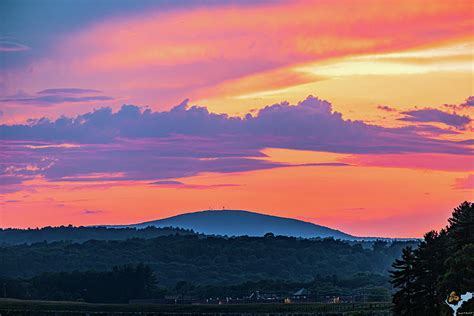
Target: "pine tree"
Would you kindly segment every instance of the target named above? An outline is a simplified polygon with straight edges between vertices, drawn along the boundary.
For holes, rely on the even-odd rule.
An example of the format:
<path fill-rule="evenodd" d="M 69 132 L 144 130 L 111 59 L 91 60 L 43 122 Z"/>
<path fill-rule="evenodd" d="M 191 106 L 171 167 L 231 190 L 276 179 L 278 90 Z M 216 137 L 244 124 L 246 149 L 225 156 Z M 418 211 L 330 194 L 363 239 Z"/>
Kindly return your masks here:
<path fill-rule="evenodd" d="M 452 242 L 451 247 L 456 251 L 462 248 L 468 244 L 474 244 L 474 203 L 468 202 L 466 201 L 456 208 L 455 208 L 450 219 L 448 219 L 449 225 L 447 228 L 448 233 L 450 236 Z"/>
<path fill-rule="evenodd" d="M 393 269 L 390 273 L 392 279 L 391 282 L 394 287 L 400 290 L 393 295 L 394 313 L 396 316 L 401 315 L 415 315 L 414 310 L 415 304 L 413 300 L 414 291 L 415 273 L 414 275 L 415 255 L 413 250 L 411 247 L 407 247 L 402 250 L 402 255 L 401 259 L 397 259 L 392 265 Z"/>
<path fill-rule="evenodd" d="M 415 251 L 414 275 L 415 273 L 414 292 L 415 309 L 418 315 L 439 315 L 440 305 L 444 300 L 440 297 L 439 288 L 439 283 L 445 269 L 444 262 L 447 256 L 446 249 L 446 231 L 443 230 L 439 233 L 432 231 L 425 234 L 424 239 Z"/>
<path fill-rule="evenodd" d="M 449 254 L 444 264 L 445 269 L 440 284 L 440 291 L 445 298 L 451 291 L 461 294 L 474 289 L 474 203 L 464 202 L 458 207 L 454 209 L 452 216 L 449 220 L 449 226 L 447 227 L 448 237 L 447 253 Z M 474 302 L 468 302 L 469 307 L 474 309 Z"/>

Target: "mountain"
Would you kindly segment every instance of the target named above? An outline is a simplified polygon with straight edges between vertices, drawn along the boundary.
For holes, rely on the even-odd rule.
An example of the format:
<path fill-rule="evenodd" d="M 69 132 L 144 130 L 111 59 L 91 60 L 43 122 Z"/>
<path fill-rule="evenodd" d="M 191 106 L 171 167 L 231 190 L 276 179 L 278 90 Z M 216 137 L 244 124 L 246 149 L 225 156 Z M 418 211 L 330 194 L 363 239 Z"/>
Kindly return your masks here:
<path fill-rule="evenodd" d="M 252 236 L 262 236 L 269 232 L 278 235 L 309 238 L 318 237 L 333 237 L 336 239 L 357 239 L 355 237 L 340 231 L 323 226 L 299 220 L 262 214 L 258 213 L 240 210 L 231 210 L 215 211 L 208 210 L 178 215 L 163 219 L 136 224 L 126 225 L 127 227 L 144 228 L 149 226 L 164 227 L 177 227 L 187 229 L 191 229 L 196 232 L 211 235 L 216 235 L 239 236 L 245 235 Z"/>

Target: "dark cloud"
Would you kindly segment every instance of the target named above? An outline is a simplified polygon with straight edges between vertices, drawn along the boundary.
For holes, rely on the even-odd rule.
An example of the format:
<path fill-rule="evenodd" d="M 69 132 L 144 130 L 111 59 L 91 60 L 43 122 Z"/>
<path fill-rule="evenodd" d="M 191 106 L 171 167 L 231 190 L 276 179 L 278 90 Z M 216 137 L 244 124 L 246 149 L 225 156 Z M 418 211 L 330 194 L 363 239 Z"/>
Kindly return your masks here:
<path fill-rule="evenodd" d="M 386 105 L 379 105 L 376 107 L 380 110 L 388 112 L 395 112 L 396 110 L 396 109 Z"/>
<path fill-rule="evenodd" d="M 471 118 L 465 115 L 464 116 L 458 115 L 454 113 L 450 113 L 444 112 L 437 109 L 428 108 L 424 109 L 416 110 L 402 112 L 402 114 L 406 115 L 405 117 L 398 119 L 402 121 L 415 122 L 436 122 L 443 123 L 461 130 L 465 128 L 465 126 L 471 122 Z"/>
<path fill-rule="evenodd" d="M 204 172 L 229 173 L 292 166 L 347 166 L 343 163 L 329 161 L 324 163 L 296 165 L 269 161 L 261 151 L 265 148 L 283 148 L 342 153 L 385 154 L 416 153 L 443 153 L 468 155 L 473 153 L 468 141 L 461 142 L 436 139 L 428 136 L 443 134 L 445 130 L 429 125 L 409 126 L 398 128 L 387 128 L 358 121 L 344 120 L 340 113 L 333 111 L 329 102 L 314 97 L 310 97 L 295 105 L 284 103 L 271 105 L 243 118 L 211 113 L 204 107 L 188 106 L 186 101 L 168 111 L 156 112 L 131 105 L 124 105 L 117 113 L 108 108 L 103 108 L 75 117 L 62 117 L 53 121 L 46 119 L 32 120 L 22 125 L 0 125 L 0 150 L 2 157 L 0 164 L 0 177 L 11 177 L 20 181 L 40 175 L 50 181 L 73 181 L 82 182 L 135 180 L 156 181 L 151 185 L 185 187 L 190 185 L 171 180 L 195 175 Z"/>
<path fill-rule="evenodd" d="M 108 96 L 100 95 L 101 91 L 90 89 L 68 88 L 61 88 L 59 89 L 49 89 L 43 90 L 33 95 L 31 95 L 23 91 L 19 91 L 17 94 L 0 98 L 0 102 L 5 103 L 17 103 L 41 106 L 48 106 L 68 102 L 78 103 L 76 102 L 85 102 L 104 101 L 113 100 L 113 98 Z"/>

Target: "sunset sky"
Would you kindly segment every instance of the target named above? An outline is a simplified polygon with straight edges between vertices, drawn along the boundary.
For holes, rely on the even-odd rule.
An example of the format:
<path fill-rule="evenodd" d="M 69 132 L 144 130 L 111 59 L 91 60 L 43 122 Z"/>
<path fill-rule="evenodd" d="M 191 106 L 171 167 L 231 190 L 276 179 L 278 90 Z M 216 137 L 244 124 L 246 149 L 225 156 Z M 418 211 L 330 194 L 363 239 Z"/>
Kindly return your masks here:
<path fill-rule="evenodd" d="M 428 230 L 444 227 L 453 207 L 465 200 L 474 200 L 474 76 L 474 1 L 189 1 L 108 0 L 100 1 L 2 0 L 0 10 L 0 227 L 39 227 L 51 225 L 125 224 L 152 220 L 204 209 L 241 209 L 313 222 L 362 236 L 419 237 Z"/>

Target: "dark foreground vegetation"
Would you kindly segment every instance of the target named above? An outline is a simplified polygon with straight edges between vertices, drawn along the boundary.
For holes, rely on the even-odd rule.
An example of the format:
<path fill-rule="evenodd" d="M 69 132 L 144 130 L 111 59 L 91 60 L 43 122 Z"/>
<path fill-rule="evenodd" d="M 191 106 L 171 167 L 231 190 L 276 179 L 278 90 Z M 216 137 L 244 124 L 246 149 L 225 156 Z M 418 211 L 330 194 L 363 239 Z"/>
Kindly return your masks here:
<path fill-rule="evenodd" d="M 394 261 L 392 275 L 392 284 L 398 289 L 393 298 L 395 315 L 452 315 L 452 311 L 444 302 L 453 290 L 458 295 L 469 291 L 474 292 L 474 203 L 464 202 L 454 210 L 447 227 L 439 231 L 431 231 L 424 235 L 424 239 L 417 248 L 408 247 L 403 250 L 402 258 Z M 458 313 L 467 312 L 474 314 L 474 298 L 462 305 Z"/>
<path fill-rule="evenodd" d="M 153 305 L 95 304 L 75 302 L 33 301 L 26 301 L 10 299 L 0 299 L 0 311 L 1 315 L 44 316 L 93 316 L 97 315 L 112 316 L 118 315 L 123 316 L 131 316 L 140 315 L 155 316 L 162 315 L 177 316 L 184 315 L 189 316 L 193 315 L 220 316 L 226 315 L 239 316 L 267 316 L 271 314 L 277 316 L 320 316 L 324 315 L 339 316 L 360 316 L 364 315 L 377 316 L 391 316 L 391 304 L 371 302 L 361 303 L 332 304 L 314 303 L 280 304 L 238 304 L 216 305 Z"/>
<path fill-rule="evenodd" d="M 174 286 L 164 287 L 157 284 L 155 275 L 150 267 L 142 264 L 116 267 L 110 271 L 99 272 L 95 271 L 77 272 L 45 273 L 28 279 L 0 278 L 1 282 L 8 297 L 24 299 L 56 300 L 78 301 L 108 303 L 127 303 L 135 299 L 154 299 L 153 303 L 219 303 L 284 302 L 285 299 L 293 301 L 333 302 L 337 297 L 337 302 L 371 302 L 390 301 L 390 296 L 387 277 L 379 275 L 361 273 L 348 277 L 318 277 L 311 281 L 303 283 L 280 280 L 276 280 L 249 282 L 233 285 L 195 285 L 186 281 L 177 282 Z M 299 291 L 299 296 L 294 295 Z"/>

